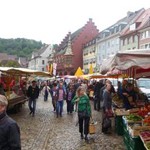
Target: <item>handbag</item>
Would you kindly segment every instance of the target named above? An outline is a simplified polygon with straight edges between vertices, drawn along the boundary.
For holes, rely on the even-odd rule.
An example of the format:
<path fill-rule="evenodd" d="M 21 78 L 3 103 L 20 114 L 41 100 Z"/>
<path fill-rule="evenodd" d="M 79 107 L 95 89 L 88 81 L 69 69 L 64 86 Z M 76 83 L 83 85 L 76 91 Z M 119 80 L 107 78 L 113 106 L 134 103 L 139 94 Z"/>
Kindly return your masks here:
<path fill-rule="evenodd" d="M 109 128 L 111 128 L 111 119 L 107 117 L 106 116 L 103 120 L 102 127 L 102 131 L 105 131 Z"/>
<path fill-rule="evenodd" d="M 87 109 L 83 111 L 78 111 L 78 114 L 79 118 L 84 118 L 89 117 L 89 115 Z"/>

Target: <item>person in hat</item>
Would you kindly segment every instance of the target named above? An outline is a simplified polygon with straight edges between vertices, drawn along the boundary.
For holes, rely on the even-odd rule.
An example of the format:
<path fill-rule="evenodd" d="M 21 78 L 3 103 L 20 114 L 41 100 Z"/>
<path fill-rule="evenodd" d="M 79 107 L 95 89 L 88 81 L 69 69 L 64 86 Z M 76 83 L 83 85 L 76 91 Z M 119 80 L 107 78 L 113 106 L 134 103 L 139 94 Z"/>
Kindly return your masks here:
<path fill-rule="evenodd" d="M 8 103 L 8 102 L 5 96 L 4 95 L 0 95 L 0 150 L 21 150 L 21 146 L 20 133 L 20 129 L 16 122 L 17 121 L 15 121 L 6 114 L 6 110 Z"/>
<path fill-rule="evenodd" d="M 30 115 L 31 113 L 34 118 L 36 106 L 36 99 L 38 98 L 39 94 L 39 89 L 37 85 L 35 80 L 33 80 L 32 83 L 32 85 L 30 85 L 27 92 L 27 96 L 29 97 L 29 103 Z"/>

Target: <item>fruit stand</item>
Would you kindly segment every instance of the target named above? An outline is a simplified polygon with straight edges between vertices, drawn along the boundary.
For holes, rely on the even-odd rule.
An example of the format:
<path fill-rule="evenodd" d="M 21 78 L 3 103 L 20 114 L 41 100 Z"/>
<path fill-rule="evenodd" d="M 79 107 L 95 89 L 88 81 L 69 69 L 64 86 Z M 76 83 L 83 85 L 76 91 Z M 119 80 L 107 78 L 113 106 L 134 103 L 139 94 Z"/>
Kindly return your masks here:
<path fill-rule="evenodd" d="M 141 107 L 134 108 L 129 110 L 125 110 L 124 108 L 118 108 L 114 109 L 115 123 L 115 130 L 118 135 L 122 135 L 124 140 L 124 144 L 125 144 L 127 150 L 150 150 L 150 104 L 145 103 L 145 105 Z"/>
<path fill-rule="evenodd" d="M 123 100 L 117 95 L 116 94 L 113 98 L 114 111 L 115 117 L 115 123 L 116 133 L 123 136 L 124 142 L 126 146 L 127 150 L 141 150 L 150 149 L 150 106 L 148 101 L 146 101 L 145 97 L 141 92 L 135 85 L 135 80 L 132 84 L 134 85 L 134 91 L 136 92 L 137 96 L 136 102 L 132 104 L 133 108 L 128 110 L 124 109 L 123 108 Z M 150 50 L 137 50 L 131 51 L 133 50 L 130 51 L 120 52 L 115 55 L 111 60 L 111 63 L 106 66 L 106 64 L 102 65 L 101 72 L 105 74 L 105 73 L 110 72 L 115 69 L 117 69 L 123 73 L 123 74 L 127 74 L 128 77 L 131 77 L 135 79 L 145 76 L 146 77 L 150 77 L 150 65 L 149 61 L 150 57 Z M 128 98 L 129 102 L 131 101 Z"/>
<path fill-rule="evenodd" d="M 22 68 L 16 68 L 4 67 L 0 67 L 0 94 L 2 94 L 6 96 L 8 100 L 8 109 L 15 108 L 16 112 L 17 111 L 21 108 L 22 104 L 26 102 L 28 99 L 25 92 L 27 87 L 27 83 L 28 77 L 33 76 L 51 76 L 50 73 L 46 72 L 44 72 L 33 70 Z"/>

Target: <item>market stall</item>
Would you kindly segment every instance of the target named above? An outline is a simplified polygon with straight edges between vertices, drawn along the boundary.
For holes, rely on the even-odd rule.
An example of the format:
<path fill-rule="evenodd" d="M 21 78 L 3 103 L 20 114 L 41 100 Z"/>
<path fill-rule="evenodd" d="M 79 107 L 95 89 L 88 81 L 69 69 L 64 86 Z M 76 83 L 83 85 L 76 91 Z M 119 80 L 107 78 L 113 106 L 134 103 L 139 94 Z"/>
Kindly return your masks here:
<path fill-rule="evenodd" d="M 142 50 L 133 50 L 121 52 L 118 53 L 107 61 L 104 62 L 101 67 L 101 72 L 102 74 L 106 74 L 108 72 L 115 72 L 114 74 L 118 75 L 121 73 L 131 78 L 126 80 L 123 79 L 121 85 L 120 91 L 124 88 L 132 88 L 132 94 L 134 94 L 135 95 L 126 96 L 125 100 L 125 91 L 121 91 L 124 95 L 123 98 L 120 94 L 119 96 L 119 91 L 113 98 L 113 102 L 115 119 L 115 123 L 116 133 L 119 135 L 123 135 L 124 142 L 126 146 L 127 150 L 141 150 L 150 149 L 150 106 L 149 101 L 146 100 L 145 95 L 142 94 L 136 83 L 136 79 L 140 78 L 141 77 L 150 77 L 150 51 L 149 49 L 146 49 Z M 130 103 L 130 107 L 124 108 L 125 107 L 125 103 L 124 102 L 127 98 L 129 105 Z"/>
<path fill-rule="evenodd" d="M 0 67 L 0 94 L 2 94 L 6 96 L 8 100 L 8 109 L 12 108 L 16 108 L 14 109 L 19 110 L 21 106 L 24 102 L 28 100 L 27 95 L 26 97 L 27 84 L 28 78 L 31 76 L 42 76 L 44 77 L 49 76 L 49 77 L 51 76 L 50 73 L 27 69 L 25 68 L 20 68 L 4 67 Z"/>
<path fill-rule="evenodd" d="M 108 72 L 112 72 L 114 70 L 118 70 L 119 73 L 126 74 L 130 77 L 138 78 L 143 76 L 146 77 L 150 77 L 150 50 L 148 49 L 139 49 L 137 50 L 129 50 L 121 52 L 118 52 L 118 53 L 107 60 L 104 61 L 100 69 L 102 74 L 106 74 Z"/>

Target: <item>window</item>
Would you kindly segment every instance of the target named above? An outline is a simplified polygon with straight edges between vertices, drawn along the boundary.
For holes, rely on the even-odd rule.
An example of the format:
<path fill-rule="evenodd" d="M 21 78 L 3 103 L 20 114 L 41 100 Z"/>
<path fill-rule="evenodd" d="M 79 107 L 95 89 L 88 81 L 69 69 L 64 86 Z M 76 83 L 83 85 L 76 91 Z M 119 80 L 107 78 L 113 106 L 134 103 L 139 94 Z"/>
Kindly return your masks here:
<path fill-rule="evenodd" d="M 108 40 L 108 49 L 110 46 L 110 42 Z"/>
<path fill-rule="evenodd" d="M 144 33 L 142 31 L 141 35 L 141 39 L 144 39 Z"/>
<path fill-rule="evenodd" d="M 146 36 L 147 39 L 149 36 L 149 32 L 147 30 L 145 34 Z"/>
<path fill-rule="evenodd" d="M 141 45 L 140 48 L 143 49 L 144 49 L 144 45 Z"/>
<path fill-rule="evenodd" d="M 124 41 L 122 38 L 121 42 L 121 46 L 123 46 L 124 45 L 123 41 Z"/>
<path fill-rule="evenodd" d="M 122 46 L 126 45 L 125 44 L 125 40 L 123 38 L 122 42 Z"/>
<path fill-rule="evenodd" d="M 129 38 L 127 38 L 127 44 L 131 43 L 130 42 Z"/>
<path fill-rule="evenodd" d="M 44 71 L 44 68 L 42 68 L 42 71 Z"/>
<path fill-rule="evenodd" d="M 93 48 L 93 52 L 95 53 L 95 45 Z"/>
<path fill-rule="evenodd" d="M 127 45 L 127 38 L 125 38 L 124 41 L 124 45 Z"/>
<path fill-rule="evenodd" d="M 149 44 L 145 44 L 145 49 L 149 48 Z"/>
<path fill-rule="evenodd" d="M 43 59 L 42 62 L 43 66 L 45 62 Z"/>
<path fill-rule="evenodd" d="M 134 42 L 137 42 L 138 40 L 138 36 L 136 34 L 134 37 Z"/>
<path fill-rule="evenodd" d="M 132 43 L 133 41 L 131 36 L 129 39 L 129 43 Z"/>
<path fill-rule="evenodd" d="M 116 39 L 116 45 L 119 45 L 119 39 Z"/>

